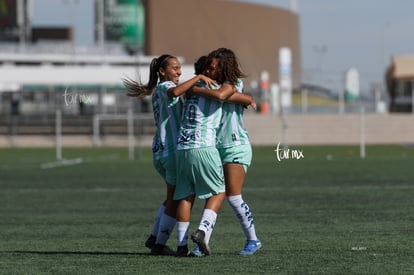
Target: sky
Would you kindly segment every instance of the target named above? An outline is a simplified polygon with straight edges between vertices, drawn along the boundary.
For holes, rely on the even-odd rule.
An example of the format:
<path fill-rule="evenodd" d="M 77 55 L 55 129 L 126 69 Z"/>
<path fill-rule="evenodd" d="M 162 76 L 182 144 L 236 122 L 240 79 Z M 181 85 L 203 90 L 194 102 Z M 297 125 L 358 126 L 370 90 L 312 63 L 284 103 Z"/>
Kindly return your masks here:
<path fill-rule="evenodd" d="M 321 85 L 336 91 L 344 89 L 345 73 L 349 68 L 356 68 L 360 74 L 361 93 L 370 94 L 373 85 L 382 85 L 384 80 L 383 76 L 386 68 L 391 63 L 391 57 L 395 55 L 414 54 L 414 36 L 411 28 L 414 24 L 414 0 L 266 0 L 233 0 L 290 9 L 292 3 L 296 3 L 300 24 L 300 34 L 302 70 L 302 82 Z M 93 41 L 93 27 L 94 23 L 93 10 L 93 0 L 32 0 L 33 25 L 71 25 L 75 27 L 75 44 L 80 45 L 91 45 Z"/>

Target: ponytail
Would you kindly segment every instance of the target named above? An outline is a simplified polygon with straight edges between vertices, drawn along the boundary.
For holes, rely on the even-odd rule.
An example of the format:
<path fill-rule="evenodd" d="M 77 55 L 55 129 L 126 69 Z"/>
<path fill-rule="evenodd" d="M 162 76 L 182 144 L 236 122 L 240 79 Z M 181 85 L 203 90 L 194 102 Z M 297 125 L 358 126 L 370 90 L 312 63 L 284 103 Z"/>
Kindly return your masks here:
<path fill-rule="evenodd" d="M 169 58 L 176 58 L 173 56 L 168 54 L 164 54 L 157 58 L 152 59 L 150 66 L 150 72 L 148 84 L 144 85 L 140 81 L 136 81 L 128 78 L 123 78 L 122 80 L 124 85 L 127 90 L 127 95 L 131 97 L 137 97 L 141 98 L 146 96 L 151 95 L 158 82 L 159 78 L 160 78 L 159 73 L 160 68 L 166 69 L 168 62 Z"/>

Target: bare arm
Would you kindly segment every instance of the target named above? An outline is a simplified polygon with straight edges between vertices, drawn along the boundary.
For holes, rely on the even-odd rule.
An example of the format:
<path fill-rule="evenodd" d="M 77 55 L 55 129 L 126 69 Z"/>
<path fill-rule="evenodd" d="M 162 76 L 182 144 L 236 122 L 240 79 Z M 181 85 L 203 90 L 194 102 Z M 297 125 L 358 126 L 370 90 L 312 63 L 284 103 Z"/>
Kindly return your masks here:
<path fill-rule="evenodd" d="M 192 90 L 194 94 L 210 99 L 214 100 L 223 101 L 227 100 L 228 98 L 232 96 L 235 92 L 234 86 L 226 83 L 221 86 L 219 90 L 212 90 L 195 86 Z"/>
<path fill-rule="evenodd" d="M 251 95 L 244 94 L 237 92 L 230 96 L 226 101 L 226 102 L 231 103 L 245 105 L 249 105 L 252 103 L 253 99 Z"/>
<path fill-rule="evenodd" d="M 191 91 L 195 94 L 212 100 L 225 101 L 229 103 L 238 104 L 246 106 L 246 107 L 251 106 L 256 111 L 256 103 L 251 95 L 247 94 L 243 94 L 235 91 L 235 89 L 233 85 L 226 83 L 218 90 L 212 90 L 204 88 L 198 87 L 193 87 Z"/>
<path fill-rule="evenodd" d="M 247 94 L 236 92 L 227 99 L 226 102 L 235 104 L 239 104 L 243 105 L 247 107 L 250 106 L 255 110 L 256 110 L 256 103 L 253 98 L 250 94 Z"/>
<path fill-rule="evenodd" d="M 201 75 L 197 75 L 190 79 L 180 84 L 174 88 L 168 89 L 167 94 L 170 98 L 180 96 L 183 94 L 193 86 L 200 80 L 202 80 L 209 87 L 216 85 L 215 81 L 205 76 L 200 74 Z"/>

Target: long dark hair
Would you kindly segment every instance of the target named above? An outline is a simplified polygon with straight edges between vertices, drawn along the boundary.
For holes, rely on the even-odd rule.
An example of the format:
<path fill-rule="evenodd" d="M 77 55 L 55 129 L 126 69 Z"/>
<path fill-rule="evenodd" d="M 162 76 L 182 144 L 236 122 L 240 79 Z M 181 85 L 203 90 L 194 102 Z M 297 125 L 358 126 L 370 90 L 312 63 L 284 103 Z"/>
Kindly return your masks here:
<path fill-rule="evenodd" d="M 207 64 L 210 65 L 213 58 L 216 58 L 218 61 L 217 69 L 219 72 L 217 82 L 219 83 L 223 83 L 228 80 L 232 85 L 237 85 L 237 79 L 246 77 L 246 75 L 241 71 L 239 62 L 234 52 L 227 48 L 220 48 L 213 51 L 208 55 L 208 60 Z"/>
<path fill-rule="evenodd" d="M 194 62 L 194 67 L 195 73 L 196 75 L 200 74 L 204 74 L 205 71 L 208 58 L 207 55 L 206 55 L 199 57 L 195 63 Z"/>
<path fill-rule="evenodd" d="M 139 97 L 141 98 L 146 96 L 151 95 L 158 82 L 161 77 L 159 73 L 160 68 L 167 69 L 169 59 L 177 57 L 168 54 L 164 54 L 156 58 L 153 59 L 150 64 L 150 71 L 149 80 L 147 84 L 143 84 L 139 81 L 137 81 L 127 78 L 122 79 L 123 83 L 127 90 L 127 95 L 133 97 Z"/>

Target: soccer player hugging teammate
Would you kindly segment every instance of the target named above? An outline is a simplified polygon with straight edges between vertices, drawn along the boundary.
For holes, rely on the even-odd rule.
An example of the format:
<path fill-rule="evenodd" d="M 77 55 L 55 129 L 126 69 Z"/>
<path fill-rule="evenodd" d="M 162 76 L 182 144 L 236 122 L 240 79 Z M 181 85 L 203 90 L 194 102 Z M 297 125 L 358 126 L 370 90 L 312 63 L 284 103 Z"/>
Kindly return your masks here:
<path fill-rule="evenodd" d="M 190 256 L 187 243 L 191 212 L 195 196 L 206 200 L 202 217 L 198 230 L 192 234 L 191 238 L 205 255 L 210 255 L 211 251 L 208 245 L 208 241 L 210 237 L 217 217 L 217 213 L 220 209 L 225 197 L 225 192 L 224 177 L 219 155 L 215 145 L 215 137 L 221 115 L 221 102 L 197 95 L 193 93 L 188 93 L 186 97 L 176 153 L 177 159 L 177 184 L 174 199 L 179 200 L 177 212 L 177 256 L 182 257 Z M 201 57 L 195 64 L 196 73 L 200 73 L 203 69 L 207 57 Z M 224 91 L 221 89 L 220 94 L 225 99 L 235 92 L 231 88 Z"/>
<path fill-rule="evenodd" d="M 203 75 L 197 75 L 179 85 L 178 85 L 181 74 L 181 65 L 178 59 L 173 55 L 165 54 L 153 59 L 150 65 L 150 71 L 149 82 L 145 85 L 139 82 L 129 79 L 123 79 L 124 84 L 128 92 L 128 96 L 142 98 L 142 97 L 152 95 L 152 103 L 156 132 L 153 139 L 152 149 L 153 151 L 153 165 L 164 180 L 166 184 L 166 199 L 159 208 L 153 225 L 151 234 L 144 245 L 151 249 L 151 254 L 156 255 L 176 255 L 175 251 L 171 250 L 166 244 L 172 231 L 176 223 L 177 201 L 173 201 L 173 196 L 176 186 L 176 158 L 175 154 L 177 145 L 177 140 L 182 114 L 182 101 L 180 96 L 199 81 L 203 81 L 206 85 L 210 86 L 216 83 Z"/>
<path fill-rule="evenodd" d="M 190 236 L 198 246 L 189 254 L 195 256 L 210 255 L 209 240 L 225 195 L 227 193 L 228 200 L 236 212 L 245 231 L 248 235 L 246 245 L 241 254 L 253 254 L 261 245 L 254 232 L 253 220 L 249 208 L 241 198 L 241 190 L 246 170 L 250 163 L 251 157 L 251 150 L 249 142 L 243 142 L 244 147 L 234 147 L 226 141 L 216 143 L 218 138 L 224 138 L 216 130 L 226 126 L 221 125 L 226 121 L 227 114 L 223 114 L 223 110 L 230 113 L 234 112 L 235 106 L 239 106 L 242 114 L 243 107 L 250 105 L 255 108 L 255 103 L 251 96 L 236 93 L 236 85 L 241 83 L 240 78 L 244 76 L 240 71 L 237 59 L 232 50 L 221 48 L 210 53 L 207 58 L 206 74 L 221 85 L 220 89 L 216 91 L 200 87 L 193 87 L 192 91 L 194 94 L 186 100 L 177 151 L 177 160 L 186 165 L 178 165 L 178 178 L 175 199 L 181 199 L 178 207 L 177 220 L 178 247 L 177 256 L 188 256 L 187 238 L 191 207 L 193 202 L 191 195 L 195 193 L 199 199 L 207 199 L 198 229 Z M 231 134 L 233 141 L 239 140 L 239 133 L 235 132 Z M 221 148 L 234 148 L 233 150 L 223 149 L 221 153 L 216 146 L 222 144 Z M 240 104 L 231 104 L 223 107 L 222 101 Z M 242 123 L 239 128 L 247 135 Z M 255 246 L 252 250 L 252 241 L 255 241 Z M 223 176 L 227 176 L 225 185 Z M 247 153 L 241 151 L 250 149 Z"/>
<path fill-rule="evenodd" d="M 242 189 L 247 169 L 250 165 L 252 157 L 252 151 L 247 131 L 243 124 L 243 113 L 245 106 L 250 106 L 255 109 L 257 105 L 249 95 L 243 94 L 243 83 L 241 79 L 244 75 L 239 68 L 239 63 L 235 54 L 230 49 L 220 48 L 209 54 L 211 62 L 207 68 L 206 75 L 220 83 L 230 84 L 234 86 L 237 92 L 227 99 L 222 105 L 222 112 L 221 119 L 217 133 L 217 142 L 216 146 L 219 152 L 224 171 L 226 190 L 226 198 L 239 220 L 244 233 L 246 237 L 246 242 L 244 247 L 240 252 L 241 255 L 251 255 L 261 248 L 261 243 L 256 235 L 253 216 L 249 207 L 242 197 Z M 197 248 L 192 253 L 202 255 Z"/>

